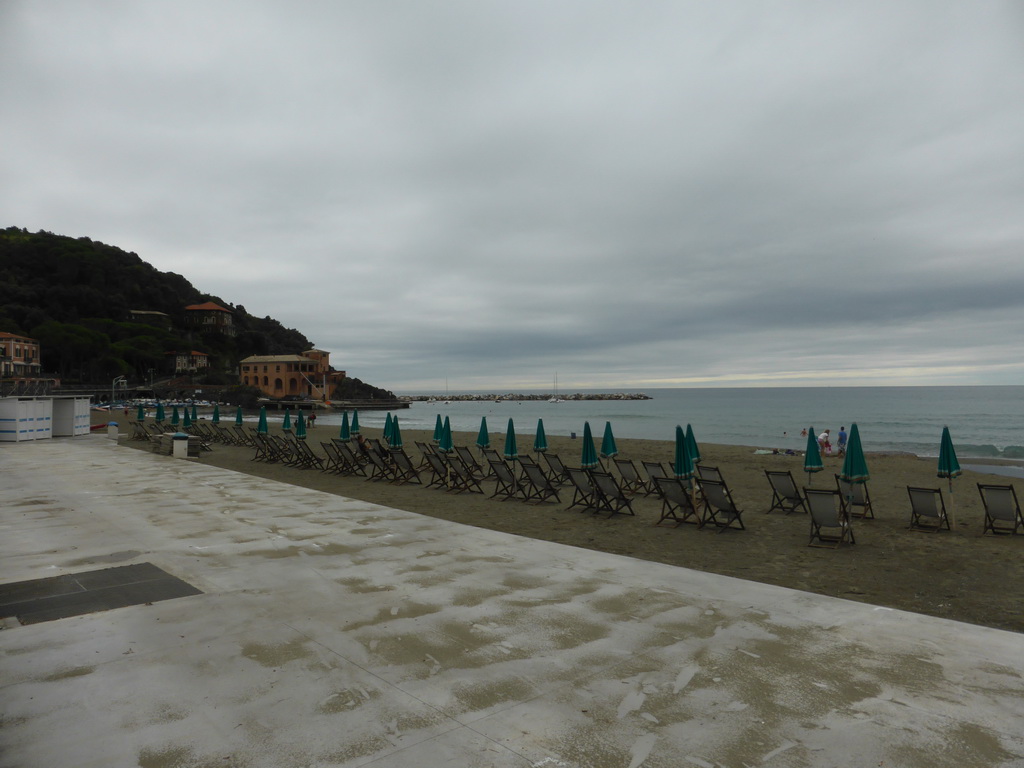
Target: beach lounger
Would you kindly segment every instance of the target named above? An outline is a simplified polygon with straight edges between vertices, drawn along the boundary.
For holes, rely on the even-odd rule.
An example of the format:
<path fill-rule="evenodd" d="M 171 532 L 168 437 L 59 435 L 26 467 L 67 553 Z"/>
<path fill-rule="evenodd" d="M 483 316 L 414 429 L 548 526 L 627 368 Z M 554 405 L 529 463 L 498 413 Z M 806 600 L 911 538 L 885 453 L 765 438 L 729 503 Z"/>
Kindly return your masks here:
<path fill-rule="evenodd" d="M 835 489 L 825 489 L 805 488 L 804 493 L 811 520 L 809 546 L 835 548 L 844 543 L 854 544 L 855 540 L 851 524 L 842 504 L 839 491 Z"/>
<path fill-rule="evenodd" d="M 909 527 L 913 530 L 937 532 L 943 528 L 950 531 L 950 526 L 940 488 L 924 488 L 907 486 L 908 493 L 911 503 L 911 519 Z"/>
<path fill-rule="evenodd" d="M 426 458 L 427 455 L 435 453 L 434 447 L 427 443 L 420 441 L 414 441 L 416 446 L 421 451 L 421 458 L 420 463 L 418 466 L 419 469 L 430 469 L 430 465 Z"/>
<path fill-rule="evenodd" d="M 477 479 L 483 479 L 487 474 L 483 468 L 473 455 L 470 449 L 464 446 L 456 446 L 454 449 L 458 458 L 466 469 Z"/>
<path fill-rule="evenodd" d="M 431 475 L 425 487 L 429 488 L 433 487 L 442 488 L 446 490 L 450 489 L 449 480 L 449 476 L 450 472 L 447 464 L 442 454 L 431 452 L 423 454 Z"/>
<path fill-rule="evenodd" d="M 599 504 L 596 488 L 587 470 L 567 467 L 566 471 L 574 491 L 573 499 L 566 509 L 568 510 L 578 506 L 582 508 L 581 511 L 597 511 Z"/>
<path fill-rule="evenodd" d="M 483 494 L 484 492 L 479 483 L 479 479 L 475 475 L 471 469 L 466 466 L 457 453 L 447 456 L 447 463 L 450 469 L 449 480 L 449 489 L 457 493 L 464 491 Z"/>
<path fill-rule="evenodd" d="M 621 478 L 620 483 L 624 491 L 628 493 L 635 493 L 646 491 L 646 483 L 642 478 L 633 460 L 627 459 L 614 458 L 613 462 Z"/>
<path fill-rule="evenodd" d="M 745 526 L 742 520 L 742 511 L 736 504 L 726 483 L 722 480 L 713 479 L 710 477 L 700 480 L 700 488 L 704 508 L 704 512 L 701 522 L 701 527 L 708 524 L 717 526 L 719 534 L 732 527 L 745 531 Z"/>
<path fill-rule="evenodd" d="M 245 427 L 239 426 L 234 426 L 232 429 L 236 436 L 237 444 L 247 447 L 255 447 L 256 434 L 260 434 L 255 428 L 251 428 L 248 432 Z"/>
<path fill-rule="evenodd" d="M 357 474 L 362 476 L 366 476 L 365 463 L 361 454 L 357 455 L 348 441 L 341 440 L 333 437 L 331 441 L 343 461 L 341 470 L 343 474 Z"/>
<path fill-rule="evenodd" d="M 495 492 L 489 498 L 501 497 L 501 501 L 519 498 L 519 486 L 514 474 L 506 462 L 500 459 L 491 459 L 489 462 L 496 484 Z"/>
<path fill-rule="evenodd" d="M 1013 485 L 998 485 L 977 483 L 985 510 L 985 520 L 983 533 L 990 532 L 994 534 L 1013 534 L 1024 533 L 1024 520 Z"/>
<path fill-rule="evenodd" d="M 548 477 L 554 485 L 565 485 L 570 483 L 569 477 L 565 467 L 560 458 L 557 454 L 546 452 L 542 454 L 549 468 Z"/>
<path fill-rule="evenodd" d="M 532 461 L 522 464 L 523 476 L 520 481 L 520 488 L 525 502 L 539 503 L 553 498 L 556 502 L 560 501 L 557 491 L 539 465 Z"/>
<path fill-rule="evenodd" d="M 718 468 L 702 464 L 696 464 L 696 470 L 698 478 L 702 480 L 711 480 L 719 482 L 725 482 Z"/>
<path fill-rule="evenodd" d="M 772 470 L 765 470 L 765 474 L 771 486 L 773 495 L 771 505 L 767 514 L 777 509 L 787 514 L 799 510 L 807 513 L 808 509 L 790 471 Z"/>
<path fill-rule="evenodd" d="M 151 439 L 151 435 L 143 422 L 137 421 L 133 421 L 131 424 L 133 430 L 131 438 L 129 439 L 139 441 L 148 441 Z"/>
<path fill-rule="evenodd" d="M 659 525 L 666 520 L 674 521 L 677 527 L 684 523 L 691 523 L 700 527 L 702 522 L 694 501 L 693 496 L 685 481 L 674 477 L 655 477 L 653 482 L 657 492 L 662 501 L 661 517 L 654 525 Z"/>
<path fill-rule="evenodd" d="M 338 451 L 335 445 L 331 442 L 320 442 L 321 446 L 324 451 L 326 456 L 322 472 L 329 472 L 337 474 L 341 474 L 344 470 L 345 461 Z"/>
<path fill-rule="evenodd" d="M 589 474 L 596 490 L 597 508 L 594 513 L 604 510 L 609 512 L 609 517 L 618 514 L 627 514 L 635 516 L 630 500 L 615 477 L 609 472 L 597 470 L 590 470 Z"/>
<path fill-rule="evenodd" d="M 396 476 L 392 465 L 389 459 L 385 460 L 377 446 L 371 445 L 365 453 L 367 460 L 370 473 L 365 479 L 375 481 L 384 480 L 389 482 L 394 480 Z"/>
<path fill-rule="evenodd" d="M 324 462 L 312 449 L 305 440 L 299 439 L 294 441 L 294 446 L 296 453 L 296 466 L 304 469 L 311 468 L 324 469 Z"/>
<path fill-rule="evenodd" d="M 404 484 L 411 483 L 422 484 L 419 474 L 410 457 L 401 448 L 391 449 L 391 457 L 394 470 L 394 481 L 398 484 Z"/>
<path fill-rule="evenodd" d="M 835 477 L 838 490 L 850 516 L 854 518 L 871 519 L 875 517 L 866 483 L 846 483 L 837 473 Z"/>
<path fill-rule="evenodd" d="M 648 495 L 653 495 L 657 493 L 657 489 L 654 483 L 654 479 L 658 477 L 665 478 L 673 477 L 663 463 L 651 461 L 642 461 L 642 465 L 649 476 L 644 493 Z"/>

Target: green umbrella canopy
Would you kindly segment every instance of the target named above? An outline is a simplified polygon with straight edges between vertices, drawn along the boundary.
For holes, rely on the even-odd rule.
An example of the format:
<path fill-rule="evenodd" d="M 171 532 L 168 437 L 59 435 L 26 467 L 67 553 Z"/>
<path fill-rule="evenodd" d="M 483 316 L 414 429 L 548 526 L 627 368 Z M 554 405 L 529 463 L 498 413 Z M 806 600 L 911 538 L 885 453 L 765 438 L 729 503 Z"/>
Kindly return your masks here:
<path fill-rule="evenodd" d="M 138 421 L 143 421 L 145 418 L 145 411 L 144 407 L 141 403 L 138 406 L 136 416 Z"/>
<path fill-rule="evenodd" d="M 807 443 L 805 451 L 805 458 L 804 471 L 809 474 L 823 470 L 824 468 L 820 453 L 815 430 L 812 425 L 808 430 Z"/>
<path fill-rule="evenodd" d="M 236 410 L 235 421 L 235 426 L 243 426 L 243 413 L 241 405 L 239 405 Z"/>
<path fill-rule="evenodd" d="M 307 435 L 306 424 L 303 414 L 300 408 L 297 416 L 295 433 L 295 437 L 301 439 L 305 439 Z"/>
<path fill-rule="evenodd" d="M 220 418 L 219 403 L 215 404 L 213 412 L 211 419 L 212 423 L 217 424 L 220 422 Z"/>
<path fill-rule="evenodd" d="M 172 426 L 178 426 L 180 422 L 180 417 L 177 405 L 174 405 L 170 422 Z"/>
<path fill-rule="evenodd" d="M 692 462 L 697 465 L 701 460 L 701 454 L 691 425 L 689 423 L 686 428 L 685 439 L 687 444 L 687 448 Z"/>
<path fill-rule="evenodd" d="M 588 469 L 598 467 L 600 463 L 597 454 L 589 422 L 585 422 L 581 455 L 581 468 Z"/>
<path fill-rule="evenodd" d="M 484 449 L 490 447 L 490 443 L 486 419 L 486 415 L 481 419 L 481 423 L 476 443 L 479 448 Z"/>
<path fill-rule="evenodd" d="M 351 435 L 347 410 L 343 412 L 343 416 L 341 426 L 339 432 L 339 439 L 347 441 L 351 439 Z"/>
<path fill-rule="evenodd" d="M 292 428 L 290 408 L 286 408 L 285 413 L 282 425 L 282 431 L 291 431 Z"/>
<path fill-rule="evenodd" d="M 354 410 L 352 415 L 350 431 L 352 435 L 358 435 L 360 432 L 360 428 L 358 420 L 358 411 Z"/>
<path fill-rule="evenodd" d="M 514 426 L 513 419 L 509 417 L 507 428 L 503 455 L 506 460 L 514 460 L 518 458 L 518 454 L 516 436 Z"/>
<path fill-rule="evenodd" d="M 453 443 L 450 424 L 449 417 L 445 416 L 441 434 L 438 444 L 438 449 L 444 452 L 449 452 L 453 450 Z"/>
<path fill-rule="evenodd" d="M 164 407 L 162 402 L 158 402 L 156 409 L 155 420 L 158 422 L 162 422 L 165 418 L 165 412 Z"/>
<path fill-rule="evenodd" d="M 961 468 L 957 459 L 948 426 L 944 426 L 941 438 L 938 465 L 938 472 L 937 476 L 940 478 L 947 478 L 951 481 L 961 475 Z"/>
<path fill-rule="evenodd" d="M 190 416 L 189 410 L 186 406 L 183 410 L 183 415 L 182 424 L 183 428 L 189 428 L 192 424 L 192 419 Z"/>
<path fill-rule="evenodd" d="M 264 434 L 268 434 L 269 430 L 267 418 L 266 406 L 262 406 L 260 410 L 259 420 L 257 429 L 258 433 Z"/>
<path fill-rule="evenodd" d="M 852 423 L 847 446 L 847 450 L 840 475 L 840 479 L 848 483 L 865 483 L 871 478 L 864 455 L 857 425 Z"/>
<path fill-rule="evenodd" d="M 193 405 L 191 411 L 191 418 L 193 422 L 198 420 L 197 410 L 195 405 Z"/>
<path fill-rule="evenodd" d="M 389 444 L 392 449 L 399 449 L 403 448 L 403 440 L 401 435 L 399 423 L 397 414 L 392 420 Z"/>
<path fill-rule="evenodd" d="M 382 437 L 386 443 L 390 444 L 391 440 L 391 435 L 393 423 L 391 412 L 387 412 L 386 419 L 384 424 Z"/>
<path fill-rule="evenodd" d="M 534 444 L 534 450 L 539 453 L 543 453 L 547 451 L 548 447 L 543 423 L 543 419 L 538 419 L 537 429 Z"/>
<path fill-rule="evenodd" d="M 604 431 L 601 449 L 601 457 L 606 458 L 614 457 L 618 452 L 610 421 L 607 421 Z"/>
<path fill-rule="evenodd" d="M 441 415 L 438 413 L 436 417 L 435 426 L 433 436 L 433 442 L 437 443 L 440 441 L 443 431 L 443 427 Z"/>
<path fill-rule="evenodd" d="M 684 480 L 689 480 L 694 477 L 695 471 L 692 457 L 685 433 L 681 426 L 677 425 L 674 460 L 674 471 L 675 477 Z"/>

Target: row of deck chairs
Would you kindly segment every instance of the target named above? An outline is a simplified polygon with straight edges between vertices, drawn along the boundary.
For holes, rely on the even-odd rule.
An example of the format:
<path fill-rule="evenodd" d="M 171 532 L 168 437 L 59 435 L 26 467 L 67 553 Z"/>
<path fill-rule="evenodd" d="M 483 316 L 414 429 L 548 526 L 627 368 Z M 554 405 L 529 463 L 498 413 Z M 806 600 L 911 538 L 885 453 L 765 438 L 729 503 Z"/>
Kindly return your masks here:
<path fill-rule="evenodd" d="M 983 535 L 987 533 L 998 535 L 1007 534 L 1011 535 L 1024 534 L 1024 518 L 1013 485 L 977 483 L 984 509 Z M 944 530 L 951 530 L 950 522 L 941 490 L 937 488 L 908 487 L 907 488 L 911 504 L 911 517 L 910 528 L 915 530 L 937 532 Z"/>

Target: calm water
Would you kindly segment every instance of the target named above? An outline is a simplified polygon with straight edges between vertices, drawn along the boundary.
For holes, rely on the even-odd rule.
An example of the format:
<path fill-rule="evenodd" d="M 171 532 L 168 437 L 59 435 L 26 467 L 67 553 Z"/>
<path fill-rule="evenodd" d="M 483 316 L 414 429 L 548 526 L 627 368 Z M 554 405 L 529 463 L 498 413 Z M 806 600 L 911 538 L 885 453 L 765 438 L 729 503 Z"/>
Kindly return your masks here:
<path fill-rule="evenodd" d="M 395 412 L 403 429 L 433 429 L 437 414 L 449 417 L 454 431 L 476 432 L 484 415 L 491 433 L 504 433 L 509 418 L 513 419 L 520 447 L 531 445 L 538 418 L 542 418 L 547 435 L 581 434 L 587 420 L 599 441 L 606 421 L 610 421 L 616 438 L 674 440 L 674 426 L 692 424 L 698 442 L 736 444 L 758 447 L 802 450 L 806 439 L 798 437 L 802 428 L 813 426 L 817 432 L 857 423 L 866 451 L 903 451 L 923 456 L 937 455 L 942 426 L 949 425 L 959 457 L 1024 458 L 1024 386 L 992 387 L 870 387 L 703 389 L 655 389 L 641 390 L 654 399 L 643 401 L 589 401 L 552 404 L 543 401 L 459 402 L 414 403 L 410 409 Z M 360 424 L 368 435 L 383 428 L 386 413 L 366 411 L 359 413 Z M 340 412 L 318 416 L 317 428 L 340 425 Z"/>

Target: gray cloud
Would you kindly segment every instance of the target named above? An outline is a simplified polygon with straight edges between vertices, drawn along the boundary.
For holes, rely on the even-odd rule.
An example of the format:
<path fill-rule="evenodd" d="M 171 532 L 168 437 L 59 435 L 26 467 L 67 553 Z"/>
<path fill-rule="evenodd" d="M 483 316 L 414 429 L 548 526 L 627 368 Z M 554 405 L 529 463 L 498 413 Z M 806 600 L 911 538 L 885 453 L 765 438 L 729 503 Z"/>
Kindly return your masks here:
<path fill-rule="evenodd" d="M 841 7 L 809 2 L 755 4 L 563 2 L 329 3 L 51 3 L 23 0 L 0 6 L 1 206 L 7 224 L 102 240 L 136 252 L 159 268 L 184 274 L 199 288 L 301 329 L 353 375 L 391 388 L 547 386 L 556 369 L 566 386 L 795 383 L 1009 383 L 1021 381 L 1024 212 L 1024 52 L 1019 45 L 1024 19 L 1014 3 L 861 3 Z"/>

